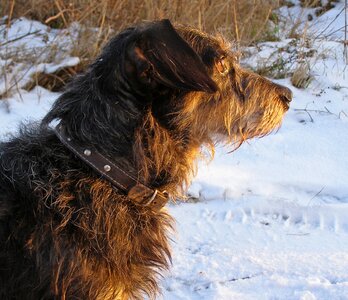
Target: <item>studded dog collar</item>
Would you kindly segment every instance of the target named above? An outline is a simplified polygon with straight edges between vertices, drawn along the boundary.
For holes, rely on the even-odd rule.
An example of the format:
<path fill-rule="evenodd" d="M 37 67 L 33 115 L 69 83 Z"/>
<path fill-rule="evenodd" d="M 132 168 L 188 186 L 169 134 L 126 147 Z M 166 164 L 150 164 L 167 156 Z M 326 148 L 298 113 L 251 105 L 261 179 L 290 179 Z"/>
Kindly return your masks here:
<path fill-rule="evenodd" d="M 119 166 L 95 150 L 88 147 L 82 147 L 67 135 L 63 124 L 59 123 L 54 129 L 56 135 L 62 143 L 64 145 L 84 162 L 95 170 L 104 178 L 111 182 L 113 186 L 127 194 L 129 199 L 138 205 L 147 206 L 155 210 L 159 210 L 168 202 L 169 198 L 168 193 L 164 191 L 162 192 L 156 189 L 152 189 L 141 183 L 134 177 L 130 174 L 126 172 Z"/>

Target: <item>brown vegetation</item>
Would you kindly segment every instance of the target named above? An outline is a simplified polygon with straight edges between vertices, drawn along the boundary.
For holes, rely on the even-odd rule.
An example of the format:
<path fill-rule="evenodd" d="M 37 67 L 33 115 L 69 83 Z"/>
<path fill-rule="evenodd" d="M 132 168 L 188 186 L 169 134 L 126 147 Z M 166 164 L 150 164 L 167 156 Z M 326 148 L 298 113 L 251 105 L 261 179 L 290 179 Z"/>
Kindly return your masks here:
<path fill-rule="evenodd" d="M 0 16 L 8 16 L 7 22 L 10 26 L 11 20 L 23 16 L 44 23 L 53 28 L 66 28 L 73 22 L 78 22 L 82 25 L 77 39 L 72 41 L 73 45 L 71 56 L 78 56 L 81 60 L 79 66 L 71 67 L 67 70 L 59 70 L 53 74 L 35 74 L 32 81 L 24 88 L 29 89 L 38 84 L 55 91 L 59 90 L 64 86 L 70 75 L 83 70 L 97 55 L 105 44 L 111 37 L 124 28 L 144 20 L 153 20 L 167 18 L 174 22 L 192 26 L 211 33 L 219 32 L 229 39 L 236 41 L 239 45 L 247 45 L 260 40 L 269 40 L 270 35 L 268 31 L 269 21 L 272 17 L 272 11 L 279 6 L 279 0 L 248 0 L 244 1 L 232 0 L 197 0 L 193 1 L 171 0 L 149 0 L 145 1 L 141 0 L 128 1 L 122 0 L 54 0 L 50 1 L 42 0 L 0 0 Z M 27 57 L 32 64 L 36 64 L 36 58 Z M 51 49 L 47 49 L 47 53 L 51 53 Z M 97 31 L 90 29 L 97 27 Z"/>
<path fill-rule="evenodd" d="M 146 1 L 140 0 L 129 1 L 121 0 L 56 0 L 52 1 L 40 0 L 0 0 L 0 5 L 3 9 L 0 15 L 7 15 L 11 18 L 23 16 L 43 22 L 54 28 L 63 28 L 76 21 L 88 26 L 99 27 L 99 38 L 111 29 L 117 31 L 131 24 L 144 20 L 150 20 L 168 18 L 176 22 L 194 26 L 201 30 L 211 32 L 218 31 L 228 37 L 244 43 L 250 43 L 262 37 L 272 10 L 280 5 L 278 0 L 248 0 L 244 1 L 230 0 L 219 0 L 215 1 L 207 0 L 186 1 L 176 0 L 168 1 L 150 0 Z"/>

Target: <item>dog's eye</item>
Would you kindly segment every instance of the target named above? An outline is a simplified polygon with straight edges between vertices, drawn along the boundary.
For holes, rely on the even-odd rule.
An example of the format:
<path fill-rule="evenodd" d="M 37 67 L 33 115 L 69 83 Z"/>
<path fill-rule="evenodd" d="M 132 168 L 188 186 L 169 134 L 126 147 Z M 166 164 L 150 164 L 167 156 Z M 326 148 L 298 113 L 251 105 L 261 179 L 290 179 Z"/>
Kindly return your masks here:
<path fill-rule="evenodd" d="M 216 67 L 219 72 L 223 75 L 227 74 L 228 70 L 228 67 L 227 62 L 225 57 L 222 57 L 218 59 L 216 63 Z"/>

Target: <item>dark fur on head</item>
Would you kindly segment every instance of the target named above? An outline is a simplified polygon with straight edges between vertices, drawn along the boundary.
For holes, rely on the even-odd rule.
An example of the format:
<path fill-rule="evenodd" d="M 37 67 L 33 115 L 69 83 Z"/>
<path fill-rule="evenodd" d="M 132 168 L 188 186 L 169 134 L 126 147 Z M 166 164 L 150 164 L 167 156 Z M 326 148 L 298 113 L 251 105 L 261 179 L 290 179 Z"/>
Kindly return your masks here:
<path fill-rule="evenodd" d="M 151 187 L 169 191 L 172 195 L 177 196 L 192 174 L 201 145 L 212 145 L 217 138 L 239 143 L 248 138 L 265 135 L 279 125 L 291 99 L 291 91 L 239 67 L 235 55 L 224 41 L 188 27 L 177 26 L 175 30 L 167 19 L 126 29 L 110 41 L 99 57 L 85 73 L 75 78 L 55 103 L 40 125 L 27 126 L 15 138 L 1 144 L 0 175 L 0 299 L 142 299 L 145 293 L 153 299 L 158 292 L 158 273 L 167 268 L 170 260 L 167 232 L 171 227 L 172 220 L 165 210 L 158 212 L 134 203 L 80 160 L 60 143 L 47 124 L 56 119 L 62 120 L 70 136 L 79 143 L 94 148 Z"/>

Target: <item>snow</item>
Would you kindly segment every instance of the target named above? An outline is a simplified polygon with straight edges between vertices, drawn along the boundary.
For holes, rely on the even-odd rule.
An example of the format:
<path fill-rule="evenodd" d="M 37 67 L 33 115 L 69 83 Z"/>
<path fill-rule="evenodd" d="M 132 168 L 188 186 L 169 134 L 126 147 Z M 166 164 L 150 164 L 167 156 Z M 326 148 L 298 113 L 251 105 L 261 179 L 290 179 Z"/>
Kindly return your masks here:
<path fill-rule="evenodd" d="M 23 90 L 19 90 L 19 92 L 11 98 L 4 101 L 0 101 L 0 137 L 4 139 L 16 132 L 19 127 L 19 123 L 26 123 L 37 120 L 41 119 L 50 108 L 55 100 L 57 99 L 58 95 L 57 93 L 53 93 L 43 88 L 39 87 L 35 87 L 32 91 L 28 92 Z"/>
<path fill-rule="evenodd" d="M 347 230 L 347 223 L 336 229 L 338 209 L 342 209 L 342 218 L 348 210 L 343 204 L 338 207 L 300 207 L 294 204 L 281 201 L 270 201 L 261 197 L 247 196 L 237 200 L 212 200 L 208 202 L 184 204 L 171 209 L 178 223 L 179 233 L 175 244 L 172 276 L 166 279 L 163 287 L 167 290 L 163 299 L 304 299 L 310 295 L 315 299 L 346 299 L 348 285 L 347 262 L 348 255 Z"/>
<path fill-rule="evenodd" d="M 6 81 L 1 77 L 0 84 L 0 95 L 7 90 L 13 90 L 22 88 L 31 81 L 31 76 L 38 72 L 52 73 L 63 67 L 78 65 L 80 59 L 71 55 L 73 45 L 72 40 L 76 39 L 80 29 L 78 24 L 74 23 L 67 29 L 61 30 L 53 29 L 39 22 L 26 19 L 27 18 L 20 18 L 12 21 L 9 29 L 7 31 L 7 25 L 0 22 L 0 41 L 5 41 L 0 43 L 0 71 L 6 70 Z"/>
<path fill-rule="evenodd" d="M 163 300 L 186 299 L 298 299 L 305 300 L 324 299 L 348 300 L 348 88 L 348 68 L 343 59 L 343 27 L 344 13 L 340 13 L 345 4 L 341 0 L 335 8 L 314 19 L 309 25 L 313 33 L 326 32 L 318 37 L 311 39 L 303 49 L 317 51 L 305 60 L 311 67 L 312 83 L 305 89 L 298 89 L 292 86 L 289 78 L 274 80 L 278 83 L 288 86 L 294 92 L 294 99 L 280 129 L 268 136 L 245 143 L 237 151 L 230 153 L 228 147 L 218 146 L 214 160 L 208 164 L 204 162 L 199 163 L 198 173 L 189 189 L 190 201 L 171 204 L 167 208 L 176 220 L 176 231 L 173 235 L 173 267 L 162 280 Z M 59 95 L 38 87 L 29 92 L 19 88 L 7 101 L 0 101 L 0 136 L 5 139 L 18 128 L 19 123 L 42 118 Z M 243 64 L 256 67 L 262 60 L 270 60 L 278 50 L 278 56 L 293 58 L 285 67 L 292 71 L 303 61 L 301 57 L 292 54 L 298 47 L 290 37 L 279 42 L 266 42 L 248 50 L 254 55 L 244 58 Z M 67 55 L 54 61 L 41 61 L 37 68 L 51 72 L 61 67 L 78 63 L 78 59 Z M 29 30 L 47 30 L 44 25 L 23 19 L 11 33 L 11 38 Z M 281 8 L 280 13 L 294 18 L 302 13 L 304 19 L 310 10 L 304 11 L 297 5 L 291 8 Z M 36 36 L 24 42 L 26 47 L 38 46 Z M 279 53 L 278 48 L 288 49 Z"/>
<path fill-rule="evenodd" d="M 326 40 L 341 40 L 344 35 L 345 19 L 344 1 L 340 0 L 336 1 L 331 1 L 334 6 L 333 8 L 325 12 L 321 16 L 316 16 L 316 11 L 319 7 L 313 8 L 306 8 L 300 7 L 300 0 L 292 0 L 291 2 L 295 4 L 294 6 L 289 8 L 284 6 L 278 10 L 283 17 L 283 21 L 286 25 L 284 29 L 289 33 L 292 28 L 291 24 L 297 24 L 299 27 L 299 32 L 306 33 L 308 30 L 308 35 L 312 35 L 316 38 L 322 38 Z M 313 21 L 308 21 L 309 14 L 313 19 Z M 320 1 L 325 5 L 329 1 Z"/>

